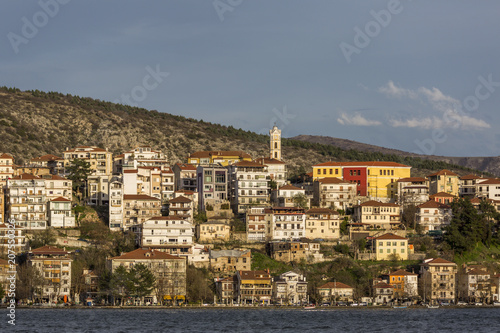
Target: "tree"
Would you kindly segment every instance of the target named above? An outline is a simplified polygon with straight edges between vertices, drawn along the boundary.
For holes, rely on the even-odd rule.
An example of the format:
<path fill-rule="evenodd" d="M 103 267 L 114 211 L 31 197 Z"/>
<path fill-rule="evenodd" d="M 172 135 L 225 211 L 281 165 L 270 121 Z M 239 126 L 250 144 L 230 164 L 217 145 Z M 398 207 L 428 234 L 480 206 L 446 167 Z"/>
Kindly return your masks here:
<path fill-rule="evenodd" d="M 113 302 L 118 296 L 120 299 L 120 305 L 124 305 L 124 298 L 130 296 L 132 291 L 133 291 L 134 287 L 130 278 L 130 274 L 124 266 L 118 266 L 115 270 L 115 272 L 110 276 L 109 281 L 108 288 L 111 293 L 113 297 Z"/>
<path fill-rule="evenodd" d="M 417 211 L 417 207 L 414 205 L 409 205 L 405 207 L 402 216 L 402 222 L 407 228 L 411 228 L 416 229 L 415 219 L 415 215 Z"/>
<path fill-rule="evenodd" d="M 39 231 L 34 231 L 33 234 L 33 238 L 29 241 L 30 247 L 34 249 L 48 245 L 54 245 L 56 241 L 56 237 L 54 233 L 53 234 L 53 229 L 47 228 L 47 229 Z"/>
<path fill-rule="evenodd" d="M 348 217 L 344 217 L 343 221 L 340 224 L 340 234 L 343 235 L 347 235 L 349 234 L 348 225 Z"/>
<path fill-rule="evenodd" d="M 299 207 L 304 208 L 304 209 L 308 207 L 308 199 L 305 194 L 301 193 L 299 193 L 293 196 L 293 202 L 295 207 Z"/>
<path fill-rule="evenodd" d="M 187 267 L 186 273 L 186 277 L 187 295 L 190 302 L 207 301 L 212 301 L 214 296 L 211 285 L 209 285 L 209 275 L 207 269 L 198 269 L 191 265 Z"/>
<path fill-rule="evenodd" d="M 143 264 L 136 264 L 130 271 L 130 277 L 132 289 L 131 291 L 133 295 L 140 298 L 143 304 L 143 298 L 151 294 L 155 286 L 156 279 L 153 273 Z"/>
<path fill-rule="evenodd" d="M 93 172 L 90 168 L 90 163 L 82 159 L 77 158 L 72 161 L 70 166 L 66 167 L 66 171 L 69 172 L 68 179 L 72 180 L 73 191 L 78 193 L 80 190 L 86 183 L 88 176 Z"/>

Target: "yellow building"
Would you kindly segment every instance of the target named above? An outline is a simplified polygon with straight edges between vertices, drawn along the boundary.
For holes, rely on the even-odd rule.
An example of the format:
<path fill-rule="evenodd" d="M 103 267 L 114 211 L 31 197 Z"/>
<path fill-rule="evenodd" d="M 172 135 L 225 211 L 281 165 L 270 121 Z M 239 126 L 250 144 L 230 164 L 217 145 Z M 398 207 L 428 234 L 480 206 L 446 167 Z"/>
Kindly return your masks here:
<path fill-rule="evenodd" d="M 272 280 L 268 271 L 257 270 L 255 271 L 244 271 L 237 271 L 236 278 L 236 290 L 239 302 L 247 303 L 262 302 L 270 302 L 272 293 Z"/>
<path fill-rule="evenodd" d="M 220 163 L 221 165 L 226 166 L 237 162 L 244 161 L 251 161 L 252 159 L 250 155 L 242 151 L 199 151 L 191 154 L 188 158 L 188 163 L 195 165 L 205 165 L 216 164 Z"/>
<path fill-rule="evenodd" d="M 313 179 L 318 180 L 321 178 L 329 178 L 333 177 L 340 178 L 344 180 L 356 183 L 357 187 L 356 195 L 363 196 L 367 196 L 371 199 L 375 200 L 388 201 L 395 200 L 397 195 L 397 180 L 401 178 L 406 178 L 410 177 L 411 167 L 409 166 L 393 162 L 383 162 L 373 161 L 371 162 L 327 162 L 319 164 L 313 166 Z"/>
<path fill-rule="evenodd" d="M 460 184 L 459 176 L 455 173 L 449 170 L 444 169 L 432 174 L 427 176 L 429 183 L 429 194 L 432 195 L 440 192 L 444 192 L 450 194 L 454 196 L 458 196 L 459 192 L 459 182 Z"/>
<path fill-rule="evenodd" d="M 90 164 L 90 168 L 94 175 L 111 175 L 113 170 L 113 166 L 112 153 L 105 149 L 100 148 L 92 146 L 79 146 L 73 149 L 68 149 L 63 153 L 64 165 L 65 168 L 69 167 L 74 159 L 80 159 L 84 160 Z M 65 169 L 65 175 L 69 174 Z"/>
<path fill-rule="evenodd" d="M 391 233 L 387 233 L 374 239 L 374 245 L 376 253 L 376 260 L 392 260 L 393 256 L 395 256 L 400 260 L 408 260 L 408 239 Z"/>

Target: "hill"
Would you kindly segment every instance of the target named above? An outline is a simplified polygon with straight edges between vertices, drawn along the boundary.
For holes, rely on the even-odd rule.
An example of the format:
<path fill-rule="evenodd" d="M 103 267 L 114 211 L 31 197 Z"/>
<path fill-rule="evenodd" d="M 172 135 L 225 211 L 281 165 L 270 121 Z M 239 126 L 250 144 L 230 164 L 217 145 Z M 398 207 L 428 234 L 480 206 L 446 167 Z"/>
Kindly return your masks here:
<path fill-rule="evenodd" d="M 172 163 L 185 160 L 189 153 L 200 150 L 244 150 L 256 158 L 268 155 L 268 136 L 258 134 L 229 126 L 225 126 L 185 117 L 87 98 L 54 92 L 30 91 L 21 91 L 15 88 L 0 87 L 0 132 L 3 139 L 0 144 L 0 152 L 12 153 L 19 165 L 32 158 L 49 153 L 59 155 L 67 148 L 82 145 L 93 145 L 103 148 L 107 148 L 114 153 L 120 153 L 141 145 L 148 145 L 164 151 Z M 311 170 L 311 165 L 327 161 L 372 160 L 393 161 L 413 166 L 415 175 L 424 175 L 432 171 L 447 168 L 464 175 L 473 171 L 466 168 L 441 162 L 377 152 L 364 152 L 360 150 L 346 150 L 327 144 L 313 143 L 292 139 L 283 139 L 283 159 L 289 164 L 291 175 L 296 175 Z"/>
<path fill-rule="evenodd" d="M 464 167 L 473 169 L 498 176 L 500 175 L 500 156 L 486 157 L 455 157 L 431 155 L 421 155 L 404 151 L 376 146 L 349 140 L 324 136 L 300 135 L 290 139 L 314 143 L 330 145 L 343 150 L 347 150 L 351 149 L 363 152 L 375 153 L 379 153 L 387 155 L 395 155 L 405 157 L 411 157 L 425 159 L 459 165 Z"/>

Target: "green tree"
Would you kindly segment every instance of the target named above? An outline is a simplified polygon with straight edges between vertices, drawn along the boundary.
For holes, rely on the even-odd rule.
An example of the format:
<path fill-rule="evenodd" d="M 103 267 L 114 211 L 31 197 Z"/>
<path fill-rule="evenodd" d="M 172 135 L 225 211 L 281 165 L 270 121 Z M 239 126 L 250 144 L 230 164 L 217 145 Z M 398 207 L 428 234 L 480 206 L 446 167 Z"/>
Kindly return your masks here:
<path fill-rule="evenodd" d="M 341 235 L 347 235 L 349 234 L 348 225 L 348 217 L 344 217 L 344 218 L 340 225 L 340 231 Z"/>
<path fill-rule="evenodd" d="M 54 232 L 53 233 L 53 229 L 47 228 L 48 229 L 33 232 L 33 237 L 29 242 L 31 248 L 34 249 L 48 245 L 54 245 L 56 241 L 56 236 Z"/>
<path fill-rule="evenodd" d="M 293 198 L 294 206 L 296 207 L 307 208 L 308 204 L 308 199 L 305 194 L 301 193 L 299 193 L 293 196 Z"/>
<path fill-rule="evenodd" d="M 140 298 L 143 304 L 143 298 L 151 294 L 155 286 L 156 279 L 153 273 L 143 264 L 137 264 L 129 271 L 130 275 L 132 289 L 131 291 L 133 295 Z"/>
<path fill-rule="evenodd" d="M 120 304 L 123 305 L 126 297 L 130 296 L 134 290 L 134 286 L 131 277 L 130 272 L 123 266 L 118 266 L 109 278 L 108 288 L 114 300 L 116 298 L 120 298 Z"/>
<path fill-rule="evenodd" d="M 88 176 L 93 172 L 90 168 L 90 163 L 82 159 L 77 158 L 72 161 L 70 166 L 66 167 L 66 171 L 69 172 L 68 179 L 72 180 L 73 191 L 80 192 L 81 188 L 86 184 Z"/>
<path fill-rule="evenodd" d="M 402 216 L 402 222 L 407 228 L 411 228 L 416 229 L 415 219 L 415 215 L 417 212 L 417 207 L 414 205 L 409 205 L 404 208 L 404 210 Z"/>

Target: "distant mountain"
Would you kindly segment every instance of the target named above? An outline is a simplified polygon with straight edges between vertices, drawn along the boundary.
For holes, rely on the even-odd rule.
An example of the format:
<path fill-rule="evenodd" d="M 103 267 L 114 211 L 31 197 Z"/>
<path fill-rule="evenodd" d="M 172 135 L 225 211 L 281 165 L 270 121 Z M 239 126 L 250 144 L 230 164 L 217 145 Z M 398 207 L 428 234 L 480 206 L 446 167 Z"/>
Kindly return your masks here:
<path fill-rule="evenodd" d="M 269 156 L 269 137 L 229 126 L 220 125 L 160 112 L 87 98 L 54 92 L 30 91 L 21 91 L 15 88 L 0 87 L 0 153 L 6 152 L 12 154 L 19 165 L 32 158 L 46 154 L 61 155 L 66 148 L 81 145 L 92 145 L 108 149 L 114 153 L 121 153 L 139 145 L 149 145 L 166 153 L 171 163 L 185 162 L 189 153 L 201 150 L 241 150 L 247 152 L 254 158 Z M 473 171 L 460 166 L 401 155 L 392 150 L 385 154 L 377 150 L 371 151 L 364 147 L 345 146 L 341 148 L 331 144 L 336 140 L 321 143 L 307 142 L 303 136 L 300 140 L 292 139 L 282 139 L 283 159 L 288 163 L 291 176 L 312 171 L 311 165 L 327 161 L 366 161 L 370 160 L 393 161 L 413 166 L 414 175 L 424 175 L 437 170 L 446 168 L 464 175 Z"/>
<path fill-rule="evenodd" d="M 474 169 L 499 176 L 500 174 L 500 156 L 490 157 L 453 157 L 430 155 L 421 155 L 394 149 L 386 148 L 349 140 L 324 136 L 300 135 L 290 139 L 314 143 L 330 145 L 345 150 L 350 150 L 350 149 L 364 152 L 377 153 L 407 157 L 411 157 L 425 159 L 459 165 L 468 168 Z"/>

